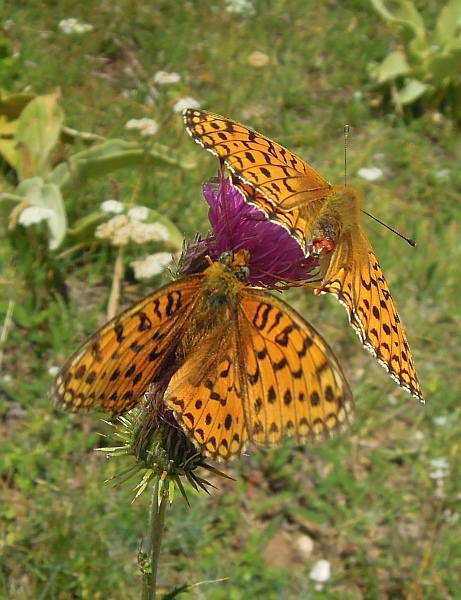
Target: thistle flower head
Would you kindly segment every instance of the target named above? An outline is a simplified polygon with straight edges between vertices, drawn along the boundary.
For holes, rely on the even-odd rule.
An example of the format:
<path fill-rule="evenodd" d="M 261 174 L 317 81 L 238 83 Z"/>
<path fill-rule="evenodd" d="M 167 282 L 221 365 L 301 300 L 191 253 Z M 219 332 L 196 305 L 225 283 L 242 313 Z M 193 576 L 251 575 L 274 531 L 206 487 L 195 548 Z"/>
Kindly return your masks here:
<path fill-rule="evenodd" d="M 262 211 L 246 202 L 241 192 L 227 180 L 218 177 L 204 183 L 203 192 L 209 207 L 209 216 L 212 232 L 205 240 L 197 239 L 187 249 L 183 257 L 183 264 L 189 265 L 193 262 L 200 264 L 205 268 L 208 264 L 205 259 L 206 254 L 213 260 L 217 260 L 221 254 L 230 250 L 236 252 L 241 249 L 247 249 L 251 254 L 249 283 L 258 286 L 275 286 L 281 283 L 294 283 L 307 281 L 316 275 L 318 270 L 318 260 L 311 256 L 306 258 L 296 240 L 282 227 L 276 223 L 269 221 Z M 193 271 L 183 267 L 179 274 Z"/>

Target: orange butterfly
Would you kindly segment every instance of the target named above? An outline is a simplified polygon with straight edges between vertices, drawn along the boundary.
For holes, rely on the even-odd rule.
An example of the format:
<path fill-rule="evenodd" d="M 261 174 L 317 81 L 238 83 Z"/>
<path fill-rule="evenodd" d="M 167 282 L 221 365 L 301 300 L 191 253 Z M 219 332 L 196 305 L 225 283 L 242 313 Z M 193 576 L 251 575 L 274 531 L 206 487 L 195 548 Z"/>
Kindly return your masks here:
<path fill-rule="evenodd" d="M 354 188 L 330 184 L 311 167 L 288 150 L 247 127 L 215 114 L 200 110 L 185 109 L 184 120 L 188 132 L 197 143 L 217 156 L 230 172 L 233 184 L 241 191 L 247 202 L 260 208 L 268 218 L 284 227 L 298 242 L 307 256 L 311 243 L 314 255 L 320 259 L 321 283 L 315 293 L 332 293 L 347 310 L 351 324 L 365 346 L 401 387 L 423 402 L 424 400 L 407 340 L 388 287 L 377 259 L 360 223 L 361 198 Z"/>
<path fill-rule="evenodd" d="M 69 360 L 52 384 L 51 397 L 57 405 L 72 412 L 96 407 L 115 416 L 123 414 L 140 402 L 149 385 L 168 380 L 163 402 L 174 412 L 176 420 L 201 453 L 214 459 L 225 461 L 239 457 L 250 442 L 262 447 L 278 447 L 284 434 L 292 435 L 299 442 L 323 440 L 346 428 L 352 420 L 354 408 L 352 394 L 338 361 L 327 343 L 303 318 L 286 304 L 266 291 L 247 286 L 249 251 L 241 250 L 234 255 L 227 253 L 201 273 L 186 276 L 161 288 L 109 322 L 88 340 Z"/>

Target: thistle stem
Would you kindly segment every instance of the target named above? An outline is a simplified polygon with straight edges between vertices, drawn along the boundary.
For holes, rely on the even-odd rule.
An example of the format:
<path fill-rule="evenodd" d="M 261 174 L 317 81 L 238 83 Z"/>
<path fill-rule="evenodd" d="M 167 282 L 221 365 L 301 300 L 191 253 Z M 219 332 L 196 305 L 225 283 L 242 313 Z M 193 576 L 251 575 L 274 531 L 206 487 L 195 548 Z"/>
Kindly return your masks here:
<path fill-rule="evenodd" d="M 166 507 L 168 500 L 168 494 L 162 493 L 159 504 L 159 491 L 161 483 L 161 479 L 158 475 L 154 481 L 150 506 L 147 536 L 145 542 L 145 547 L 144 551 L 146 556 L 145 563 L 148 567 L 143 569 L 143 589 L 142 600 L 156 600 L 157 576 L 161 542 L 164 528 Z M 163 492 L 165 489 L 162 484 Z"/>

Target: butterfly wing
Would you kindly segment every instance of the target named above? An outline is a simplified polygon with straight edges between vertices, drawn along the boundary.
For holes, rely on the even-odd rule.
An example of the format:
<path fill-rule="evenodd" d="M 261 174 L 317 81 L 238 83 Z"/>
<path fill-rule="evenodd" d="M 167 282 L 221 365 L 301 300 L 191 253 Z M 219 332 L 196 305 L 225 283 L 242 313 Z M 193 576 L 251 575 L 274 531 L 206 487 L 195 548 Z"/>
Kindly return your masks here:
<path fill-rule="evenodd" d="M 381 268 L 370 244 L 360 225 L 352 232 L 348 230 L 343 232 L 332 255 L 322 283 L 321 292 L 333 294 L 346 309 L 352 326 L 359 336 L 363 344 L 377 359 L 400 386 L 422 402 L 424 400 L 407 340 L 388 286 Z"/>
<path fill-rule="evenodd" d="M 54 380 L 50 392 L 51 399 L 59 406 L 71 412 L 98 407 L 114 417 L 125 413 L 139 403 L 149 384 L 164 378 L 172 362 L 181 332 L 193 307 L 195 297 L 204 275 L 193 275 L 167 285 L 133 306 L 110 321 L 84 343 L 80 349 L 71 357 Z"/>
<path fill-rule="evenodd" d="M 263 291 L 249 289 L 242 304 L 243 330 L 247 329 L 252 342 L 243 346 L 245 350 L 244 394 L 250 439 L 257 445 L 265 447 L 278 446 L 283 435 L 291 435 L 300 443 L 321 441 L 345 430 L 353 421 L 354 407 L 352 394 L 343 372 L 332 350 L 316 330 L 285 302 Z"/>
<path fill-rule="evenodd" d="M 315 217 L 324 199 L 330 195 L 333 188 L 326 180 L 309 165 L 282 146 L 270 140 L 253 130 L 233 121 L 216 114 L 200 110 L 186 109 L 184 113 L 184 121 L 188 132 L 197 143 L 218 157 L 230 171 L 233 183 L 242 192 L 249 203 L 257 206 L 272 220 L 282 225 L 299 241 L 301 246 L 306 250 L 306 232 L 310 230 L 309 223 Z M 307 227 L 302 228 L 301 218 L 307 222 Z M 298 209 L 302 204 L 303 208 L 302 216 Z"/>
<path fill-rule="evenodd" d="M 286 304 L 267 293 L 242 286 L 239 310 L 228 323 L 224 321 L 211 339 L 204 341 L 173 376 L 165 396 L 165 400 L 186 433 L 190 435 L 200 451 L 216 460 L 228 461 L 241 455 L 250 440 L 260 447 L 276 447 L 285 434 L 293 435 L 299 443 L 323 440 L 345 429 L 352 421 L 354 408 L 352 394 L 336 357 L 323 339 L 308 323 Z"/>
<path fill-rule="evenodd" d="M 248 431 L 243 406 L 243 394 L 242 383 L 239 376 L 239 354 L 237 350 L 234 323 L 223 322 L 221 326 L 201 342 L 194 352 L 189 355 L 183 365 L 172 377 L 164 396 L 165 404 L 173 410 L 176 420 L 201 453 L 213 459 L 225 462 L 240 457 L 249 442 Z"/>

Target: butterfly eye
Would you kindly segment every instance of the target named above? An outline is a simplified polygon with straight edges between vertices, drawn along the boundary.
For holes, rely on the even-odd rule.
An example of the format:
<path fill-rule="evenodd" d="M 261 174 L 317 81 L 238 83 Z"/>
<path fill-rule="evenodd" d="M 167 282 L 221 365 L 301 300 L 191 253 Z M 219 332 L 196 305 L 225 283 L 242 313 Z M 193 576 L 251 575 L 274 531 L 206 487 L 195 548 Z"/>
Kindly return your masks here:
<path fill-rule="evenodd" d="M 224 264 L 229 263 L 229 261 L 233 259 L 233 253 L 229 251 L 225 251 L 227 252 L 222 253 L 219 258 L 219 262 L 223 263 Z"/>
<path fill-rule="evenodd" d="M 249 279 L 250 275 L 250 271 L 249 267 L 243 265 L 235 275 L 238 280 L 244 282 L 245 282 Z"/>

